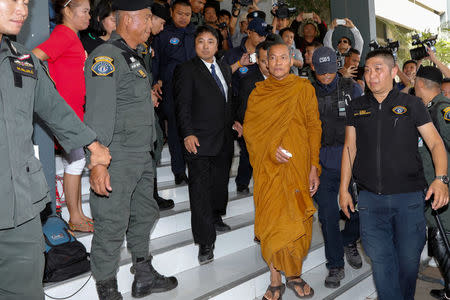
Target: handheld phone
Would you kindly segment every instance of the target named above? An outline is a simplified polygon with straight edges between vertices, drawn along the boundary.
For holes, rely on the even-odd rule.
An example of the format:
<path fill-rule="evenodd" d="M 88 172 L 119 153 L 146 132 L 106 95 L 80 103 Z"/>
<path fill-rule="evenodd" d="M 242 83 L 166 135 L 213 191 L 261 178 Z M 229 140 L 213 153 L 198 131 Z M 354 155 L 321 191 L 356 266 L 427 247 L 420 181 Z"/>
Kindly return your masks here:
<path fill-rule="evenodd" d="M 346 24 L 346 20 L 342 19 L 336 19 L 336 24 L 339 25 L 345 25 Z"/>

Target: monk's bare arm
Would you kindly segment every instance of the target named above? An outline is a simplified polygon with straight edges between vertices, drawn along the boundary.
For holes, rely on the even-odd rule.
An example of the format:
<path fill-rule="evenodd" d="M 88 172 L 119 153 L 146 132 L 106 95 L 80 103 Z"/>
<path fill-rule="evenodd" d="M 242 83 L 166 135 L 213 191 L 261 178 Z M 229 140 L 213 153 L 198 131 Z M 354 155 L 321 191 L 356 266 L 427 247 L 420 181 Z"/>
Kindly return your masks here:
<path fill-rule="evenodd" d="M 356 131 L 355 127 L 351 126 L 346 126 L 345 135 L 345 141 L 343 149 L 342 157 L 341 170 L 341 177 L 339 195 L 339 203 L 342 210 L 347 217 L 350 218 L 350 215 L 348 211 L 348 207 L 354 213 L 354 208 L 352 198 L 348 190 L 349 185 L 351 180 L 352 170 L 351 165 L 352 167 L 356 156 Z"/>

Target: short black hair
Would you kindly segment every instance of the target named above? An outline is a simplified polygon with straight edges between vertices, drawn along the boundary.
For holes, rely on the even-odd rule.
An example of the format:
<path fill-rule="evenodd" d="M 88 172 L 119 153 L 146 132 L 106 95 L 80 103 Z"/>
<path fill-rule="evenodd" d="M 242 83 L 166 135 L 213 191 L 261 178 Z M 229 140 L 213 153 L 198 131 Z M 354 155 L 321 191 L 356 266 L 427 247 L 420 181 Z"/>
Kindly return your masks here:
<path fill-rule="evenodd" d="M 106 18 L 114 11 L 112 7 L 112 1 L 110 0 L 101 0 L 95 7 L 92 12 L 90 22 L 90 24 L 88 28 L 88 32 L 97 37 L 103 36 L 107 33 L 102 23 L 105 18 Z"/>
<path fill-rule="evenodd" d="M 268 45 L 267 52 L 269 56 L 270 49 L 274 46 L 282 45 L 286 47 L 288 50 L 289 52 L 289 48 L 287 44 L 283 42 L 277 41 L 272 42 L 269 46 Z"/>
<path fill-rule="evenodd" d="M 266 50 L 267 51 L 269 47 L 273 45 L 275 43 L 271 41 L 264 41 L 260 43 L 256 46 L 255 51 L 258 58 L 259 58 L 259 52 L 262 48 L 262 50 Z"/>
<path fill-rule="evenodd" d="M 231 21 L 231 13 L 229 11 L 225 9 L 221 9 L 218 13 L 218 15 L 217 13 L 218 17 L 223 16 L 228 16 L 228 17 Z"/>
<path fill-rule="evenodd" d="M 382 57 L 385 59 L 389 60 L 391 63 L 391 67 L 394 67 L 395 65 L 395 59 L 391 50 L 385 49 L 377 49 L 370 51 L 366 56 L 365 61 L 366 61 L 371 58 L 376 57 Z"/>
<path fill-rule="evenodd" d="M 403 63 L 402 69 L 403 71 L 406 66 L 407 65 L 412 63 L 413 64 L 417 67 L 417 61 L 410 59 L 412 60 L 408 60 Z"/>
<path fill-rule="evenodd" d="M 217 16 L 218 12 L 216 6 L 211 3 L 212 2 L 207 2 L 204 7 L 203 11 L 203 15 L 204 14 L 207 8 L 213 8 Z"/>
<path fill-rule="evenodd" d="M 308 47 L 314 47 L 314 49 L 316 49 L 324 46 L 323 45 L 323 44 L 317 41 L 313 40 L 313 41 L 305 46 L 305 48 Z"/>
<path fill-rule="evenodd" d="M 349 57 L 351 54 L 361 55 L 360 51 L 354 48 L 350 48 L 347 53 Z"/>
<path fill-rule="evenodd" d="M 195 39 L 201 34 L 209 32 L 210 33 L 216 38 L 217 44 L 219 41 L 219 36 L 217 31 L 218 30 L 208 25 L 202 25 L 197 27 L 195 33 L 194 32 L 194 37 Z"/>
<path fill-rule="evenodd" d="M 279 35 L 282 37 L 284 33 L 288 31 L 294 33 L 295 36 L 295 32 L 292 28 L 288 27 L 285 27 L 287 28 L 284 28 L 279 31 Z"/>
<path fill-rule="evenodd" d="M 186 0 L 175 0 L 172 4 L 171 6 L 172 10 L 178 5 L 191 7 L 190 3 Z"/>

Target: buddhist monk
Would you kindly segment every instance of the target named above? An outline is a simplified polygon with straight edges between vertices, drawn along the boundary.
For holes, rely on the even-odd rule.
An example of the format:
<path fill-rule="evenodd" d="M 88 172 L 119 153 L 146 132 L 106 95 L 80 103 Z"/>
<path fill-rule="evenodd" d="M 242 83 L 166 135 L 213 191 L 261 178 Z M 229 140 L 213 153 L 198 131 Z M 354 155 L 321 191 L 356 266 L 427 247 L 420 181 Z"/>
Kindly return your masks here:
<path fill-rule="evenodd" d="M 288 73 L 293 63 L 288 48 L 285 44 L 276 43 L 268 49 L 268 67 L 270 75 L 266 80 L 256 83 L 256 87 L 250 95 L 244 123 L 244 136 L 247 143 L 251 164 L 254 169 L 255 235 L 261 242 L 262 255 L 270 269 L 270 284 L 263 299 L 281 299 L 285 286 L 282 282 L 280 272 L 284 272 L 286 279 L 286 286 L 294 291 L 298 298 L 311 297 L 315 291 L 301 278 L 303 258 L 307 255 L 311 243 L 313 215 L 316 211 L 311 198 L 318 189 L 320 168 L 319 161 L 319 154 L 321 138 L 321 127 L 315 90 L 308 80 Z"/>

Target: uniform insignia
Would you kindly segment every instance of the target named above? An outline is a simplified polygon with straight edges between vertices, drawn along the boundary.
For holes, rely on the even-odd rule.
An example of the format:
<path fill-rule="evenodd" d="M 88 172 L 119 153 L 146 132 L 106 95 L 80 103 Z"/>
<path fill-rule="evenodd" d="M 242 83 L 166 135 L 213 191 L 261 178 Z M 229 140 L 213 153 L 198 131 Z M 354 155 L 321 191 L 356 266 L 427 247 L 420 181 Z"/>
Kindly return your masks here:
<path fill-rule="evenodd" d="M 366 116 L 371 114 L 371 112 L 364 109 L 362 110 L 360 110 L 354 113 L 354 116 Z"/>
<path fill-rule="evenodd" d="M 144 71 L 140 69 L 139 71 L 138 69 L 138 73 L 144 78 L 148 77 L 147 76 Z"/>
<path fill-rule="evenodd" d="M 448 106 L 442 110 L 443 114 L 444 120 L 448 122 L 450 121 L 450 106 Z"/>
<path fill-rule="evenodd" d="M 405 114 L 407 112 L 407 108 L 404 106 L 396 106 L 392 108 L 392 110 L 395 114 L 400 115 Z"/>
<path fill-rule="evenodd" d="M 145 55 L 149 53 L 149 48 L 147 44 L 145 43 L 142 44 L 143 48 L 141 52 L 142 55 Z"/>
<path fill-rule="evenodd" d="M 94 57 L 94 63 L 91 68 L 92 72 L 93 72 L 92 76 L 109 76 L 111 77 L 115 70 L 115 67 L 113 63 L 115 59 L 105 56 Z"/>
<path fill-rule="evenodd" d="M 28 54 L 24 54 L 26 55 L 20 55 L 22 56 L 18 57 L 18 60 L 25 60 L 30 58 L 31 56 Z"/>
<path fill-rule="evenodd" d="M 171 43 L 169 44 L 176 45 L 180 43 L 180 40 L 178 38 L 174 37 L 172 38 L 171 38 L 169 42 Z"/>
<path fill-rule="evenodd" d="M 241 67 L 240 69 L 239 67 L 239 72 L 242 74 L 246 74 L 248 72 L 248 68 L 246 67 Z"/>
<path fill-rule="evenodd" d="M 14 57 L 10 57 L 10 62 L 12 69 L 13 72 L 19 75 L 26 76 L 34 78 L 36 78 L 36 73 L 33 61 L 30 55 L 28 55 L 28 58 L 23 58 L 23 60 L 19 60 L 18 58 Z"/>

